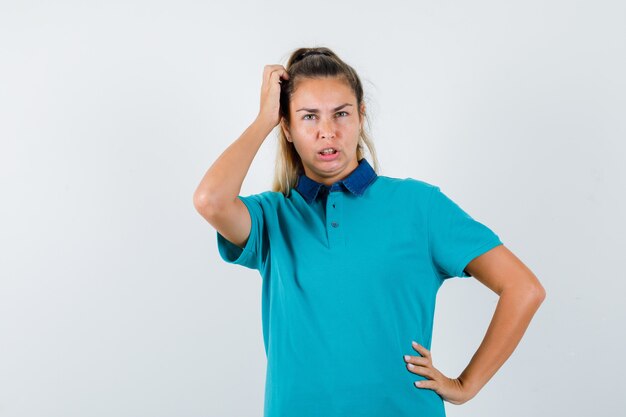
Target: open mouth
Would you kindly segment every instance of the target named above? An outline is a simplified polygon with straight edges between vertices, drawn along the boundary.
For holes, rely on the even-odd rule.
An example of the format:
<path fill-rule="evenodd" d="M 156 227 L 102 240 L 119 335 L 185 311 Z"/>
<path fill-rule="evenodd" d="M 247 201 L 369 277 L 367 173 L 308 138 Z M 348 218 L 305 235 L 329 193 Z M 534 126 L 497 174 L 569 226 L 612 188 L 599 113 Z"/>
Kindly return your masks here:
<path fill-rule="evenodd" d="M 332 161 L 338 158 L 339 151 L 335 149 L 331 149 L 327 150 L 318 152 L 319 158 L 322 161 Z"/>

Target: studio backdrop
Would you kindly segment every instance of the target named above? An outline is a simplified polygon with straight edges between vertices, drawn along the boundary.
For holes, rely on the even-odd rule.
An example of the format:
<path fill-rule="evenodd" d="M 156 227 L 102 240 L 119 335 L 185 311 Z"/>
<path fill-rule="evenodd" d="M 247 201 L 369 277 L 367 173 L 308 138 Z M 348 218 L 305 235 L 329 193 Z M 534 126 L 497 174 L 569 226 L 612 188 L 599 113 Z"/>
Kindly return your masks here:
<path fill-rule="evenodd" d="M 0 417 L 137 417 L 262 416 L 266 364 L 261 325 L 261 278 L 257 271 L 226 264 L 218 255 L 215 230 L 194 210 L 192 194 L 207 169 L 258 115 L 263 66 L 285 63 L 290 53 L 298 47 L 329 46 L 358 71 L 364 84 L 370 133 L 376 147 L 382 175 L 421 180 L 439 186 L 474 217 L 488 224 L 541 281 L 548 295 L 514 353 L 475 398 L 460 406 L 445 403 L 447 416 L 609 416 L 621 413 L 625 309 L 620 265 L 625 247 L 626 63 L 625 4 L 618 1 L 443 2 L 423 1 L 283 3 L 270 2 L 127 1 L 2 2 L 0 8 Z M 450 377 L 457 377 L 483 338 L 499 297 L 474 279 L 448 279 L 438 292 L 432 348 L 435 366 Z M 277 144 L 277 128 L 262 145 L 242 186 L 242 196 L 270 189 Z"/>

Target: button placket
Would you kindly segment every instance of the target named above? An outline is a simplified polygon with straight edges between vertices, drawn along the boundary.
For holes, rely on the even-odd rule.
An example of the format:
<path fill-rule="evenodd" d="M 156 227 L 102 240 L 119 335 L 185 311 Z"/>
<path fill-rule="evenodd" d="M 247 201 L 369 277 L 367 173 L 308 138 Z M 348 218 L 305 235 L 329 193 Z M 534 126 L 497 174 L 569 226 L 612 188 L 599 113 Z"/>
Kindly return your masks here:
<path fill-rule="evenodd" d="M 329 244 L 331 249 L 337 249 L 344 246 L 344 234 L 342 225 L 343 205 L 343 200 L 344 196 L 341 190 L 331 191 L 328 196 L 327 205 L 327 231 L 329 238 Z"/>

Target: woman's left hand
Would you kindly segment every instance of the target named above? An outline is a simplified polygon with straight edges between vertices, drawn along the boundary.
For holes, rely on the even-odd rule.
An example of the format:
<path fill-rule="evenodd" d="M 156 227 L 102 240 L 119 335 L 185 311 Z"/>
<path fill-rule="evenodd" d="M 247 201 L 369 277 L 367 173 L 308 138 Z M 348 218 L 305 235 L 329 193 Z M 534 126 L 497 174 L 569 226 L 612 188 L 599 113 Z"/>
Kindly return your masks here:
<path fill-rule="evenodd" d="M 426 377 L 428 379 L 419 381 L 418 389 L 431 389 L 441 396 L 443 400 L 457 405 L 462 404 L 474 396 L 468 392 L 467 387 L 464 387 L 458 378 L 454 379 L 448 378 L 433 366 L 432 361 L 432 357 L 430 351 L 421 345 L 414 342 L 412 347 L 422 356 L 405 356 L 404 359 L 410 372 Z"/>

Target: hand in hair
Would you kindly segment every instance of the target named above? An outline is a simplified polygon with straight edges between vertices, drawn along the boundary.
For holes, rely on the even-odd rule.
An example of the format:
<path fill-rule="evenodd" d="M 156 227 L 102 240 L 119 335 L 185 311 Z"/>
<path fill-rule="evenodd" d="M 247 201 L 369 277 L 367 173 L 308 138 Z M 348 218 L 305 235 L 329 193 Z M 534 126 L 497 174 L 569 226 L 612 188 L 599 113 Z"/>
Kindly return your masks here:
<path fill-rule="evenodd" d="M 260 109 L 257 118 L 263 122 L 269 124 L 272 128 L 279 124 L 280 118 L 279 112 L 280 106 L 281 78 L 286 80 L 290 78 L 287 71 L 282 65 L 277 64 L 275 65 L 267 65 L 264 67 L 263 80 L 261 91 Z"/>

